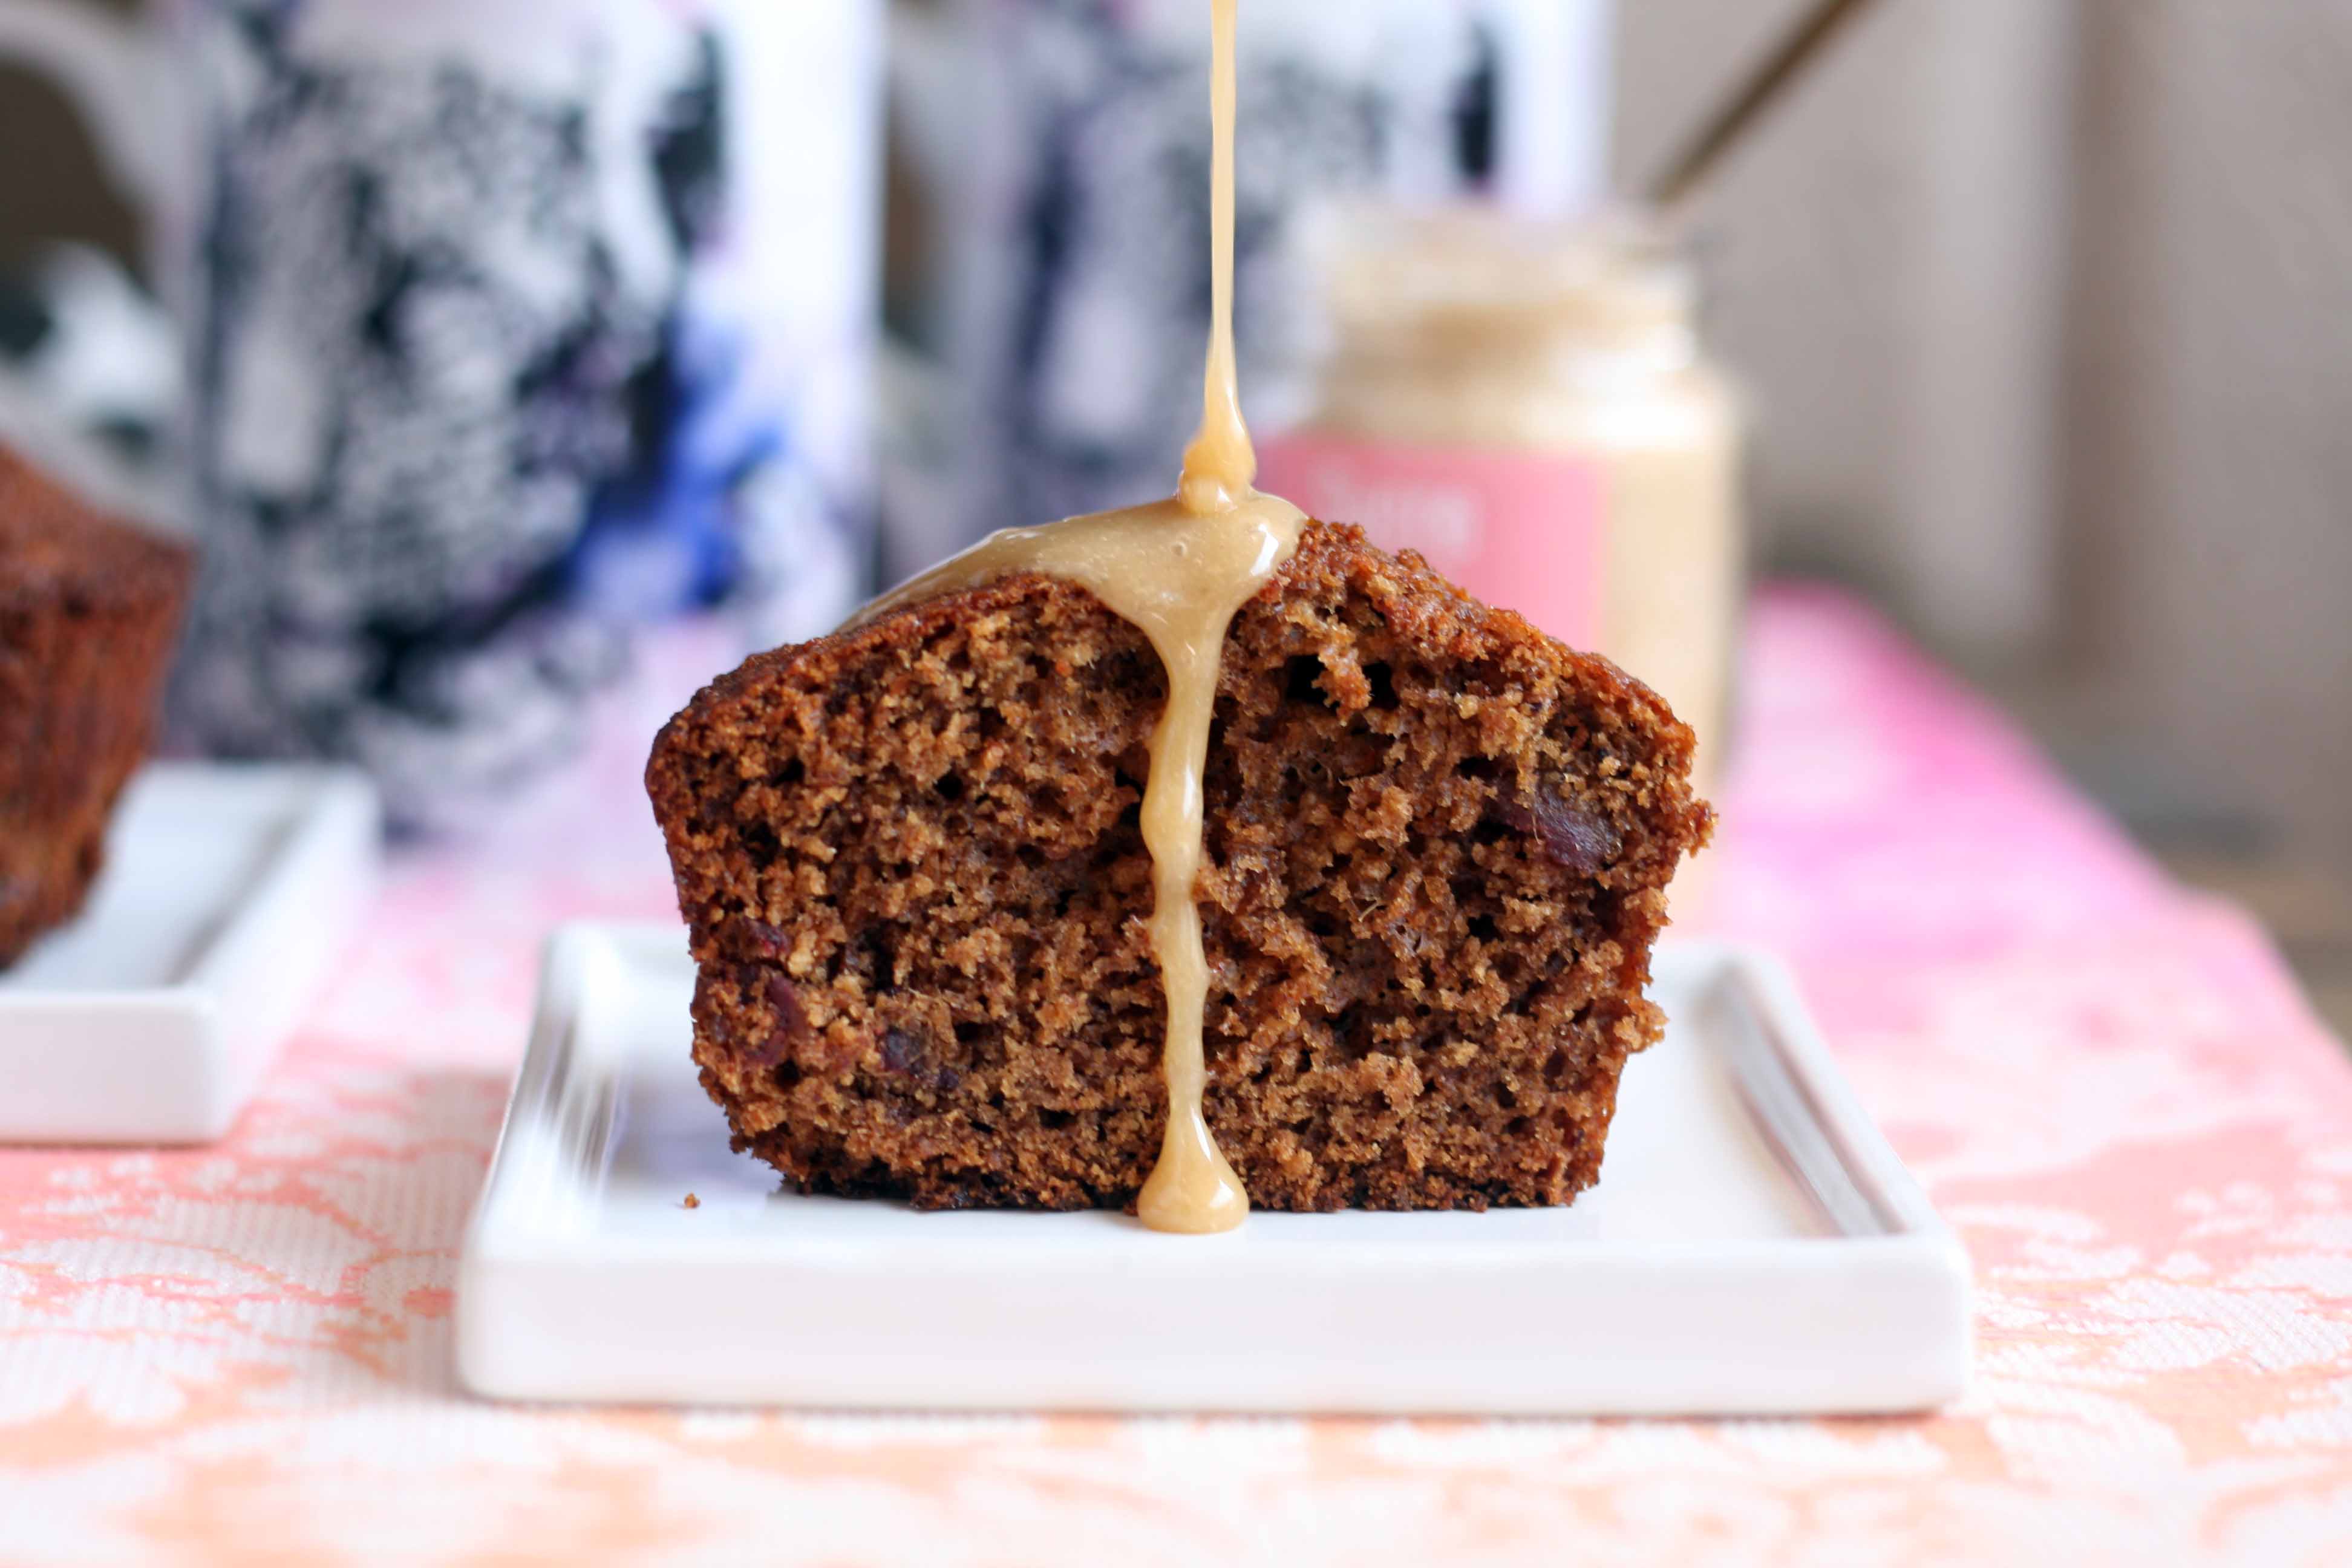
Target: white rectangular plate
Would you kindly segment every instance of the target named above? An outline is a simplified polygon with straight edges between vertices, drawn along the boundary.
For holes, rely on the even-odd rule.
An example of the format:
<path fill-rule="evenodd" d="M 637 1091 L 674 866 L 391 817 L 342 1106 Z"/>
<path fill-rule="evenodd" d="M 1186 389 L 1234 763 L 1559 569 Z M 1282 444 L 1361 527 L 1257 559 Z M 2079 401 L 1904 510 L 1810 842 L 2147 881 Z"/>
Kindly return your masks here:
<path fill-rule="evenodd" d="M 40 941 L 0 979 L 0 1142 L 167 1143 L 211 1142 L 227 1131 L 373 899 L 380 859 L 378 800 L 365 776 L 344 769 L 153 763 L 131 783 L 110 825 L 106 866 L 79 917 Z"/>
<path fill-rule="evenodd" d="M 1119 1214 L 941 1213 L 786 1194 L 767 1166 L 735 1154 L 688 1057 L 693 973 L 676 930 L 575 925 L 550 942 L 535 1030 L 462 1260 L 457 1328 L 460 1376 L 478 1394 L 508 1398 L 854 1407 L 1546 1414 L 1863 1413 L 1932 1407 L 1960 1391 L 1970 1350 L 1966 1255 L 1839 1079 L 1784 973 L 1754 953 L 1705 945 L 1662 950 L 1654 994 L 1674 1020 L 1663 1043 L 1629 1064 L 1601 1184 L 1567 1209 L 1423 1214 L 1254 1215 L 1238 1233 L 1205 1238 L 1155 1235 Z"/>

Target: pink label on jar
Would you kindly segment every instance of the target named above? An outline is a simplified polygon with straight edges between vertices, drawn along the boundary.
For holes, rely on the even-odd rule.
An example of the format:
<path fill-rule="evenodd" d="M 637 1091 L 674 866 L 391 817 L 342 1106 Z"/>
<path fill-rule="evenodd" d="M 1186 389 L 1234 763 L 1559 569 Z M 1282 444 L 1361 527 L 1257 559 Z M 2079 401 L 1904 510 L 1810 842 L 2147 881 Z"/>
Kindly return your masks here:
<path fill-rule="evenodd" d="M 1401 445 L 1302 432 L 1270 441 L 1262 448 L 1258 489 L 1290 500 L 1317 519 L 1358 524 L 1382 549 L 1419 551 L 1434 569 L 1486 604 L 1516 610 L 1549 635 L 1578 647 L 1591 647 L 1599 635 L 1603 587 L 1605 480 L 1597 465 L 1578 458 L 1507 449 Z"/>

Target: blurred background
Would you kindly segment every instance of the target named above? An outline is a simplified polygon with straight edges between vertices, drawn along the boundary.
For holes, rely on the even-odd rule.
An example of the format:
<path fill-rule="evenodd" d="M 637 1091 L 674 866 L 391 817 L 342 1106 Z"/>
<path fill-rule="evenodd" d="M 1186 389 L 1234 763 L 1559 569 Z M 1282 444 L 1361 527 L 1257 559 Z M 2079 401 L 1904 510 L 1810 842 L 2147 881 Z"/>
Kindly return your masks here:
<path fill-rule="evenodd" d="M 426 822 L 457 812 L 427 786 L 472 767 L 478 795 L 562 752 L 562 709 L 619 654 L 578 630 L 717 605 L 754 642 L 814 632 L 868 588 L 997 527 L 1165 491 L 1195 397 L 1205 296 L 1205 26 L 1196 0 L 824 0 L 774 11 L 821 21 L 762 32 L 761 4 L 656 6 L 623 0 L 428 0 L 337 29 L 351 2 L 52 0 L 124 38 L 180 40 L 164 73 L 188 98 L 155 143 L 203 164 L 149 191 L 89 108 L 135 77 L 34 67 L 19 46 L 33 0 L 0 0 L 0 434 L 111 505 L 202 533 L 243 529 L 245 574 L 277 584 L 268 611 L 231 596 L 211 622 L 246 628 L 222 676 L 179 701 L 202 742 L 226 750 L 328 749 L 369 759 Z M 1862 6 L 1693 189 L 1675 226 L 1696 287 L 1704 350 L 1742 397 L 1744 558 L 1753 572 L 1848 584 L 2011 709 L 2081 784 L 2179 873 L 2252 904 L 2341 1030 L 2352 1025 L 2352 0 L 1884 0 Z M 288 500 L 250 476 L 292 459 L 205 425 L 240 394 L 231 332 L 270 288 L 289 293 L 298 338 L 334 308 L 302 277 L 220 258 L 316 174 L 281 166 L 304 105 L 355 102 L 399 71 L 410 141 L 374 125 L 366 179 L 346 120 L 325 144 L 347 192 L 415 178 L 432 197 L 510 212 L 552 186 L 498 187 L 467 170 L 520 132 L 467 132 L 496 95 L 449 95 L 456 56 L 541 116 L 550 147 L 654 146 L 667 251 L 633 274 L 633 230 L 593 199 L 572 257 L 593 300 L 512 354 L 561 367 L 552 422 L 573 431 L 614 407 L 614 453 L 548 459 L 570 481 L 527 544 L 367 605 L 350 552 L 304 546 L 415 503 Z M 1424 206 L 1477 195 L 1546 219 L 1643 191 L 1807 11 L 1811 0 L 1250 0 L 1244 6 L 1243 332 L 1251 413 L 1270 435 L 1312 416 L 1330 327 L 1317 324 L 1308 209 L 1333 195 Z M 370 265 L 520 277 L 519 298 L 550 297 L 520 241 L 459 267 L 456 238 L 401 242 Z M 488 756 L 467 704 L 504 715 L 526 687 L 550 715 L 540 740 Z M 462 318 L 441 387 L 463 388 L 497 331 Z M 528 513 L 509 485 L 471 495 L 488 531 Z M 310 683 L 291 696 L 252 672 L 293 657 Z M 719 385 L 756 414 L 691 422 Z M 324 350 L 281 345 L 258 365 L 315 364 Z M 708 211 L 695 205 L 697 157 L 720 172 Z M 361 392 L 295 379 L 347 413 Z M 386 333 L 379 296 L 349 331 Z M 668 76 L 613 87 L 657 54 Z M 457 153 L 429 179 L 418 145 Z"/>

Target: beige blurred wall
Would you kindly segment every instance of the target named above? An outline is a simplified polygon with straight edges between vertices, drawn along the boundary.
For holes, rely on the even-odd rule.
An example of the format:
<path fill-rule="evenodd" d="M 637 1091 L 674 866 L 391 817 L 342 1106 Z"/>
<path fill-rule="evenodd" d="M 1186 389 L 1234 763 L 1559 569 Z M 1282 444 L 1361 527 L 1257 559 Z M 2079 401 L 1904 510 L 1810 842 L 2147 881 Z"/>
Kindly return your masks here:
<path fill-rule="evenodd" d="M 2063 679 L 2072 699 L 2048 707 L 2061 749 L 2105 767 L 2127 807 L 2252 814 L 2352 875 L 2352 0 L 1883 0 L 1698 205 L 1716 342 L 1754 391 L 1759 423 L 1755 489 L 1773 560 L 1831 569 L 1878 590 L 1915 627 L 1971 668 L 2009 679 L 2029 669 Z M 1698 107 L 1801 5 L 1793 0 L 1628 0 L 1622 70 L 1621 167 L 1630 180 L 1653 168 Z"/>
<path fill-rule="evenodd" d="M 1755 393 L 1757 496 L 1775 561 L 1836 572 L 1887 595 L 1936 643 L 1975 662 L 2027 663 L 2049 654 L 2057 626 L 2058 505 L 2077 25 L 2065 0 L 1884 0 L 1859 20 L 1696 201 L 1690 216 L 1707 273 L 1713 340 Z M 1695 119 L 1811 0 L 1643 0 L 1625 7 L 1620 178 L 1637 190 Z"/>
<path fill-rule="evenodd" d="M 2087 668 L 2172 751 L 2226 769 L 2338 867 L 2352 868 L 2352 4 L 2345 0 L 2098 0 L 2088 7 L 2070 422 L 2078 458 L 2069 472 L 2069 597 L 2079 616 L 2074 648 Z"/>

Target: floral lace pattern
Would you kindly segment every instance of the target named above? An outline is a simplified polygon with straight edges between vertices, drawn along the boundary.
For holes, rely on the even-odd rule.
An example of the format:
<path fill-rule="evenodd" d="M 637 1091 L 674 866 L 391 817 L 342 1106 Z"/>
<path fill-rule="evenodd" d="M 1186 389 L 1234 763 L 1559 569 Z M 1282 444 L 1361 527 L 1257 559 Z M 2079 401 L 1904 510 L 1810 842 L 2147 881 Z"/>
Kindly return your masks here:
<path fill-rule="evenodd" d="M 587 767 L 529 804 L 495 840 L 404 858 L 368 933 L 232 1138 L 208 1150 L 0 1152 L 0 1559 L 16 1563 L 529 1561 L 1122 1563 L 1556 1561 L 1568 1551 L 1646 1562 L 2352 1561 L 2352 1069 L 2248 921 L 2168 885 L 1989 712 L 1844 599 L 1801 589 L 1770 595 L 1756 612 L 1745 695 L 1748 733 L 1700 926 L 1785 952 L 1863 1097 L 1970 1247 L 1979 1276 L 1979 1363 L 1967 1399 L 1937 1417 L 1836 1421 L 1634 1422 L 947 1418 L 500 1408 L 459 1394 L 449 1364 L 456 1255 L 522 1039 L 541 932 L 562 917 L 657 918 L 669 910 L 665 866 L 633 777 L 654 715 L 717 656 L 709 639 L 666 644 Z"/>

